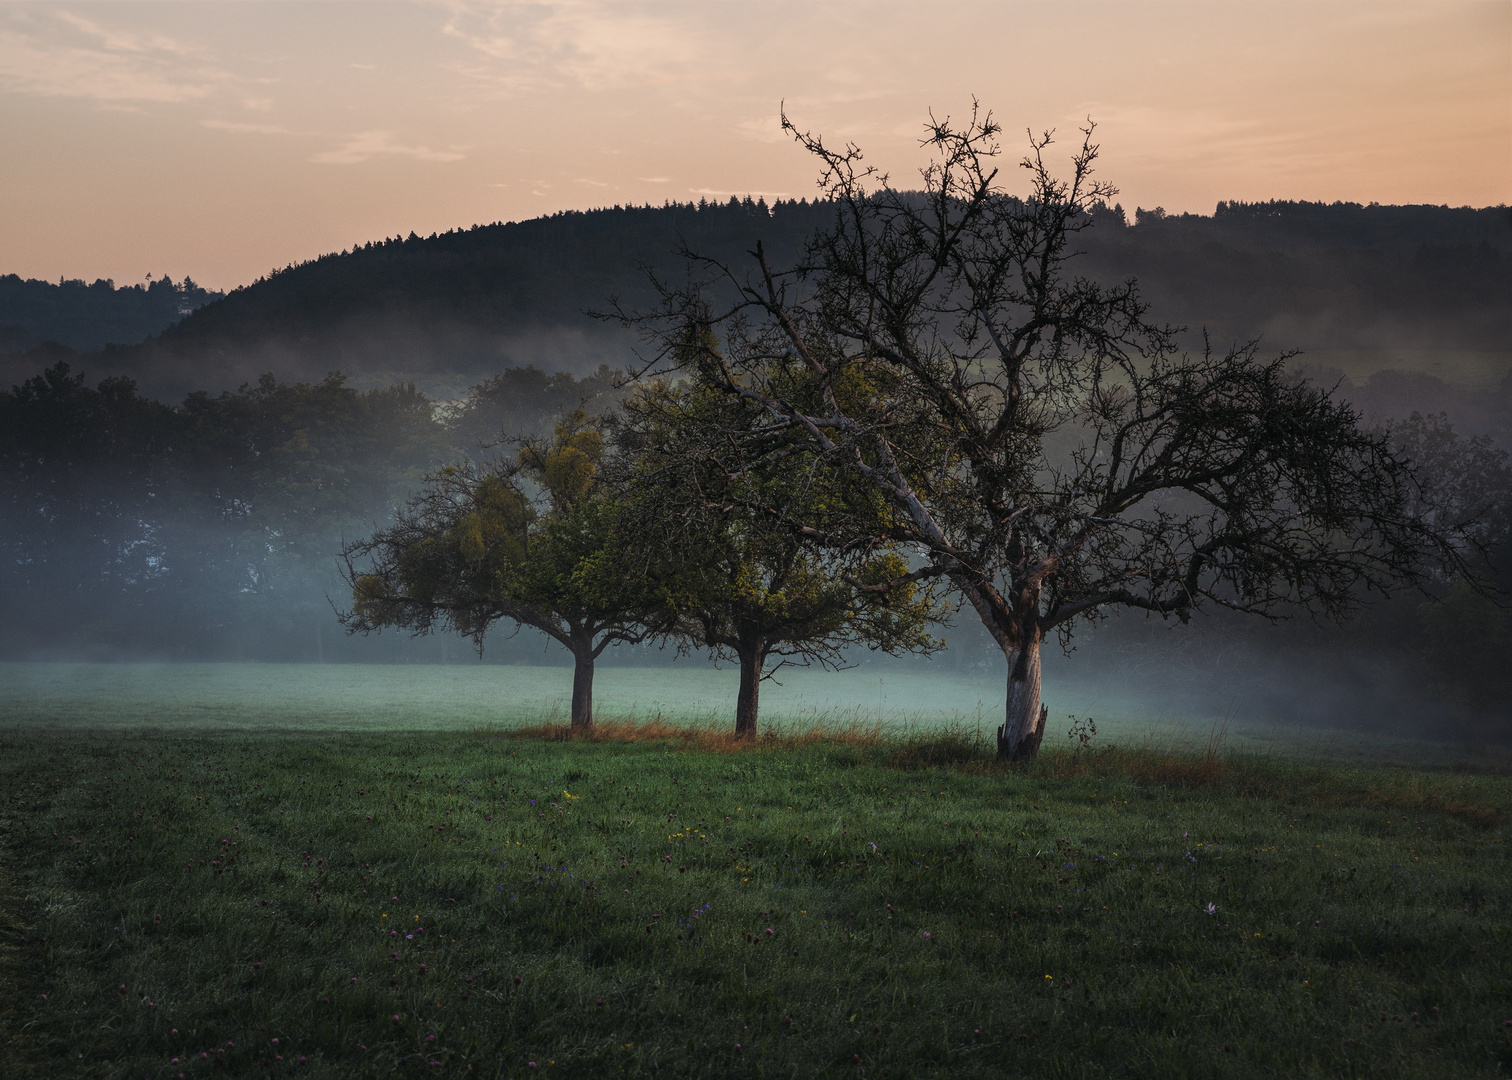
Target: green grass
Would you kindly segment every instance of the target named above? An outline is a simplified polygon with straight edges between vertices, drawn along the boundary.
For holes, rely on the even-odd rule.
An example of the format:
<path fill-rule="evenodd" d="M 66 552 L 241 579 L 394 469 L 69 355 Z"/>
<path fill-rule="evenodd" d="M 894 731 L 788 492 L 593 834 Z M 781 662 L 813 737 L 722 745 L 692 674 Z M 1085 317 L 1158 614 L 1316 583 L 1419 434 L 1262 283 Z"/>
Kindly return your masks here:
<path fill-rule="evenodd" d="M 273 727 L 308 730 L 434 730 L 566 720 L 572 677 L 571 666 L 230 664 L 64 664 L 0 662 L 0 715 L 29 724 L 82 727 L 264 729 Z M 789 668 L 762 689 L 763 716 L 789 722 L 825 717 L 893 725 L 959 723 L 983 713 L 983 726 L 1002 722 L 994 713 L 1003 692 L 1003 678 L 862 667 L 839 672 Z M 684 724 L 732 724 L 739 679 L 737 669 L 686 662 L 664 667 L 600 667 L 595 681 L 595 710 L 606 715 L 656 716 Z M 1066 688 L 1064 709 L 1096 707 L 1100 716 L 1137 714 L 1143 707 Z"/>
<path fill-rule="evenodd" d="M 1046 754 L 1029 770 L 1001 770 L 956 735 L 793 741 L 733 753 L 666 741 L 562 742 L 495 732 L 356 733 L 48 732 L 33 728 L 0 735 L 4 860 L 0 865 L 0 1076 L 17 1077 L 536 1076 L 1500 1076 L 1512 1068 L 1512 887 L 1506 844 L 1512 785 L 1504 776 L 1340 768 L 1142 749 Z"/>

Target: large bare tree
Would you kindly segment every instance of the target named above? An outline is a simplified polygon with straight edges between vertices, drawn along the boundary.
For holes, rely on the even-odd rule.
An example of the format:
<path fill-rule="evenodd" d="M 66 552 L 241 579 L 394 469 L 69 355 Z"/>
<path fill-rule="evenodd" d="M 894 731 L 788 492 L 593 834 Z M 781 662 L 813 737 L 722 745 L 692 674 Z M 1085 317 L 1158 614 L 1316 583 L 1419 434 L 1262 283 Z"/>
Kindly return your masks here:
<path fill-rule="evenodd" d="M 1424 510 L 1409 463 L 1341 401 L 1288 375 L 1285 356 L 1263 361 L 1252 344 L 1190 356 L 1177 348 L 1177 330 L 1153 322 L 1134 282 L 1105 286 L 1075 273 L 1076 240 L 1115 189 L 1093 176 L 1098 149 L 1089 123 L 1063 177 L 1047 163 L 1052 137 L 1031 135 L 1018 195 L 1003 183 L 998 123 L 974 107 L 964 127 L 931 117 L 925 128 L 922 190 L 897 190 L 851 144 L 837 151 L 783 119 L 784 129 L 815 157 L 836 215 L 795 267 L 773 266 L 759 243 L 741 268 L 690 252 L 687 283 L 656 282 L 662 300 L 656 310 L 615 312 L 648 334 L 647 372 L 673 371 L 727 395 L 760 418 L 730 428 L 773 460 L 805 460 L 864 481 L 890 508 L 882 516 L 869 504 L 851 525 L 785 518 L 791 527 L 822 543 L 859 544 L 868 528 L 918 553 L 910 579 L 948 578 L 1002 649 L 1007 667 L 1005 714 L 997 749 L 1008 760 L 1033 756 L 1043 735 L 1046 711 L 1040 700 L 1041 642 L 1122 606 L 1184 620 L 1206 604 L 1277 618 L 1295 608 L 1341 618 L 1371 589 L 1388 590 L 1417 578 L 1431 559 L 1456 563 L 1455 524 Z"/>

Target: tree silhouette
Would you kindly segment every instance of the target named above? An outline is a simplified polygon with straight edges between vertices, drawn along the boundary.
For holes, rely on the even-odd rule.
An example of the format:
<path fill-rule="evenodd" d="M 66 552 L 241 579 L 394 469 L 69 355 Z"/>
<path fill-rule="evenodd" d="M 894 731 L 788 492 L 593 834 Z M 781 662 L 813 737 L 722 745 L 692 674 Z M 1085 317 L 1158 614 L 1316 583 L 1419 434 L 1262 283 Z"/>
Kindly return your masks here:
<path fill-rule="evenodd" d="M 1189 356 L 1176 350 L 1174 329 L 1153 322 L 1133 281 L 1106 287 L 1073 272 L 1079 237 L 1116 189 L 1093 176 L 1097 151 L 1089 124 L 1063 179 L 1046 162 L 1050 134 L 1032 138 L 1022 165 L 1028 190 L 1015 196 L 999 180 L 998 123 L 974 109 L 965 126 L 930 118 L 922 191 L 898 191 L 851 146 L 837 151 L 783 119 L 785 129 L 816 157 L 835 216 L 794 267 L 776 267 L 757 243 L 747 270 L 689 250 L 690 282 L 676 287 L 658 280 L 659 306 L 618 315 L 646 332 L 653 347 L 644 370 L 673 372 L 740 406 L 725 435 L 771 461 L 812 462 L 863 485 L 892 511 L 881 518 L 868 500 L 850 522 L 788 506 L 765 507 L 790 527 L 840 545 L 884 538 L 914 548 L 925 565 L 889 583 L 895 587 L 934 577 L 948 579 L 1002 649 L 1009 674 L 999 755 L 1020 760 L 1037 752 L 1047 713 L 1040 700 L 1040 643 L 1121 606 L 1184 620 L 1207 604 L 1276 618 L 1292 605 L 1339 618 L 1359 603 L 1362 589 L 1386 590 L 1421 577 L 1429 560 L 1459 565 L 1458 523 L 1422 510 L 1409 463 L 1330 394 L 1287 377 L 1284 357 L 1262 362 L 1252 345 Z"/>

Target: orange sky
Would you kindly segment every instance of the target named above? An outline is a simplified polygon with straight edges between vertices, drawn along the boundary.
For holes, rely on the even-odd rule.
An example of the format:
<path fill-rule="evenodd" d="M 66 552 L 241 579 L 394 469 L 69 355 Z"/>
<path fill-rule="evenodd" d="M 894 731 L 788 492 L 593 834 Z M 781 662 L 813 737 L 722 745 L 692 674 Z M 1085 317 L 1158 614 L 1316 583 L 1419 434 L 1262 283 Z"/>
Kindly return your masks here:
<path fill-rule="evenodd" d="M 110 276 L 122 284 L 165 272 L 229 289 L 272 268 L 377 237 L 536 216 L 556 209 L 746 193 L 812 195 L 814 167 L 777 129 L 779 102 L 802 127 L 861 145 L 900 182 L 911 182 L 925 110 L 961 115 L 975 94 L 1015 133 L 1032 124 L 1068 133 L 1088 114 L 1100 123 L 1102 175 L 1120 186 L 1123 205 L 1210 212 L 1216 200 L 1280 198 L 1485 205 L 1512 202 L 1512 3 L 1194 2 L 807 2 L 586 3 L 0 3 L 0 271 L 45 278 Z"/>

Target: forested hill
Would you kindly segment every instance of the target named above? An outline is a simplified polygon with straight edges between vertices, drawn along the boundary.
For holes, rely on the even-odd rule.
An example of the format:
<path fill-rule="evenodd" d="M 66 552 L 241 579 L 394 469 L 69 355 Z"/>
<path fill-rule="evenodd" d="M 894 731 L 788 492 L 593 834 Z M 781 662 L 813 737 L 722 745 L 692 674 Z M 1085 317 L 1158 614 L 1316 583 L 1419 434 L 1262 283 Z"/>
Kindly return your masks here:
<path fill-rule="evenodd" d="M 0 276 L 0 352 L 25 352 L 50 340 L 75 350 L 97 350 L 108 344 L 135 344 L 159 333 L 192 312 L 224 294 L 204 289 L 188 277 L 177 283 L 167 276 L 145 283 L 117 287 L 111 279 L 98 279 L 90 284 L 79 278 L 55 283 L 7 274 Z"/>
<path fill-rule="evenodd" d="M 107 349 L 82 361 L 92 376 L 127 373 L 150 392 L 176 395 L 193 388 L 228 388 L 272 370 L 282 378 L 318 378 L 338 368 L 366 385 L 411 376 L 434 389 L 463 385 L 510 365 L 589 372 L 602 362 L 623 366 L 634 341 L 624 331 L 586 317 L 616 294 L 632 306 L 651 302 L 644 266 L 675 278 L 682 274 L 678 243 L 740 266 L 758 239 L 778 264 L 792 260 L 808 236 L 831 221 L 832 206 L 807 201 L 766 203 L 732 199 L 728 203 L 615 208 L 378 241 L 285 268 L 204 307 L 140 345 Z M 1117 206 L 1095 215 L 1095 227 L 1083 234 L 1084 273 L 1109 281 L 1137 277 L 1160 319 L 1208 330 L 1219 344 L 1262 335 L 1272 348 L 1304 348 L 1313 362 L 1361 377 L 1391 366 L 1430 372 L 1452 380 L 1488 382 L 1512 365 L 1512 209 L 1273 202 L 1220 204 L 1213 216 L 1136 211 L 1131 224 Z M 47 351 L 10 355 L 0 376 L 26 377 L 58 358 Z"/>

